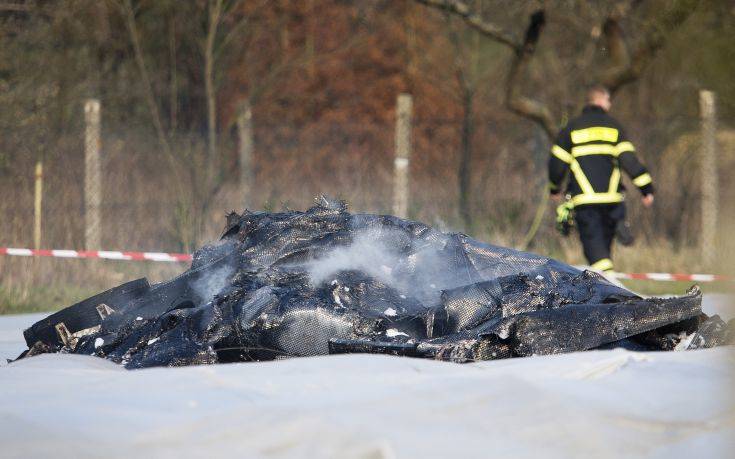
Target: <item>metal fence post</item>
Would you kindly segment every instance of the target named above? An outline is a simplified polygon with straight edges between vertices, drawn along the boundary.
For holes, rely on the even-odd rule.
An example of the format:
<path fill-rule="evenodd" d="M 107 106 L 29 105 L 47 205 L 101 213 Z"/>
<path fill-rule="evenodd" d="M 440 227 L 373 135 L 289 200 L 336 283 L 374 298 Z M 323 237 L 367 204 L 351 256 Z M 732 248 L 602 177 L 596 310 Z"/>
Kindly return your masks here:
<path fill-rule="evenodd" d="M 42 204 L 43 182 L 43 166 L 42 161 L 37 161 L 35 168 L 35 183 L 34 206 L 34 248 L 39 249 L 41 248 L 42 223 Z"/>
<path fill-rule="evenodd" d="M 717 222 L 719 205 L 718 194 L 718 182 L 716 148 L 716 104 L 715 95 L 712 91 L 702 90 L 700 94 L 701 140 L 700 162 L 701 166 L 701 248 L 702 258 L 705 266 L 712 266 L 716 257 Z"/>
<path fill-rule="evenodd" d="M 408 213 L 409 193 L 409 166 L 411 151 L 411 129 L 412 107 L 412 95 L 403 93 L 397 97 L 396 118 L 395 145 L 393 214 L 399 217 L 406 218 Z"/>
<path fill-rule="evenodd" d="M 90 99 L 85 102 L 84 110 L 85 114 L 85 176 L 84 191 L 85 213 L 85 250 L 98 250 L 100 246 L 100 231 L 101 219 L 100 215 L 101 193 L 100 135 L 100 102 L 96 99 Z"/>

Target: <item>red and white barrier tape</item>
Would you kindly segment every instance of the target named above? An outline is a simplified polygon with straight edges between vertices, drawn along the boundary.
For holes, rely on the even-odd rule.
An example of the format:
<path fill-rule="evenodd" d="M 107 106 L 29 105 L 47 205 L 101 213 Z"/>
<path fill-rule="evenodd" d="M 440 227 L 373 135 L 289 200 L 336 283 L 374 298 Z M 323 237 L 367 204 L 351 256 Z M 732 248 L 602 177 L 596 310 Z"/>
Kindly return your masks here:
<path fill-rule="evenodd" d="M 97 251 L 57 250 L 18 248 L 6 248 L 0 247 L 0 255 L 23 256 L 28 257 L 33 256 L 67 258 L 92 258 L 118 260 L 133 260 L 138 261 L 142 260 L 164 262 L 190 262 L 192 258 L 191 254 L 148 252 Z M 616 273 L 609 274 L 613 277 L 618 279 L 664 281 L 681 281 L 702 282 L 735 281 L 735 278 L 721 275 L 705 274 L 652 273 Z"/>
<path fill-rule="evenodd" d="M 151 252 L 132 252 L 110 251 L 88 251 L 66 250 L 29 249 L 25 248 L 4 248 L 0 247 L 0 255 L 23 256 L 29 257 L 34 256 L 66 258 L 92 258 L 118 260 L 141 260 L 165 262 L 187 262 L 193 260 L 190 254 L 169 253 Z"/>
<path fill-rule="evenodd" d="M 611 276 L 617 279 L 640 280 L 667 281 L 682 281 L 705 282 L 727 281 L 731 281 L 735 279 L 723 275 L 703 274 L 691 274 L 669 273 L 617 273 L 611 273 Z"/>

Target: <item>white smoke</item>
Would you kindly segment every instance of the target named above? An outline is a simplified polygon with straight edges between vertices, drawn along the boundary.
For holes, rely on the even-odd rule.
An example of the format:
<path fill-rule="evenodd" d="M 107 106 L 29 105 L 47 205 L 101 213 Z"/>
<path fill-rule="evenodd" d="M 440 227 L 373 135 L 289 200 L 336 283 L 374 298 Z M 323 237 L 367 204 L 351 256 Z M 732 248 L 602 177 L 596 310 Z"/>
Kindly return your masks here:
<path fill-rule="evenodd" d="M 467 276 L 456 272 L 447 265 L 446 254 L 441 251 L 445 245 L 441 242 L 429 243 L 425 241 L 414 241 L 406 234 L 398 230 L 381 228 L 358 231 L 350 245 L 333 249 L 321 258 L 309 262 L 306 266 L 312 285 L 317 286 L 332 279 L 341 271 L 353 270 L 362 272 L 403 294 L 408 295 L 430 304 L 438 301 L 441 290 L 455 288 L 468 283 Z"/>
<path fill-rule="evenodd" d="M 211 271 L 207 271 L 198 279 L 191 284 L 192 287 L 202 300 L 206 302 L 210 301 L 214 296 L 222 291 L 228 284 L 229 279 L 235 270 L 233 266 L 224 265 Z"/>
<path fill-rule="evenodd" d="M 378 230 L 366 230 L 357 233 L 350 245 L 333 249 L 323 257 L 312 261 L 307 264 L 307 270 L 313 285 L 319 285 L 323 282 L 328 280 L 340 271 L 354 270 L 361 271 L 375 278 L 388 285 L 394 284 L 393 271 L 400 260 L 398 254 L 385 243 L 386 232 Z"/>

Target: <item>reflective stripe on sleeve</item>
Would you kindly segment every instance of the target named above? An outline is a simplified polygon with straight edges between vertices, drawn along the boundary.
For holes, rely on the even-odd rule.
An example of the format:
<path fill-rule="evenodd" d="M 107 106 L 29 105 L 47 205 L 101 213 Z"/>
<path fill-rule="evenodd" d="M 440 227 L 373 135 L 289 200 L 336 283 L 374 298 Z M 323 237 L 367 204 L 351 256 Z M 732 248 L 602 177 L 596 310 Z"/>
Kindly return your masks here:
<path fill-rule="evenodd" d="M 616 155 L 620 156 L 619 155 L 625 152 L 634 152 L 636 151 L 634 146 L 631 142 L 627 141 L 623 141 L 623 142 L 618 143 L 616 147 Z"/>
<path fill-rule="evenodd" d="M 633 179 L 633 184 L 640 188 L 652 183 L 652 178 L 650 174 L 648 173 L 644 173 Z"/>

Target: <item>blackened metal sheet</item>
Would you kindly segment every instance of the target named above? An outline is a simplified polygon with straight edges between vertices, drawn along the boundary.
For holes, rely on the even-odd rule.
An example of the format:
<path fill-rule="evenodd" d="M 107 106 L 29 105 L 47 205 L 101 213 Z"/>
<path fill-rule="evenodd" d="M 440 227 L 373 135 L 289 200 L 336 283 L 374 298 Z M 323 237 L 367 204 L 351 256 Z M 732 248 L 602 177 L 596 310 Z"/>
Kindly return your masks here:
<path fill-rule="evenodd" d="M 443 233 L 426 225 L 390 216 L 348 213 L 344 204 L 320 198 L 317 205 L 306 211 L 230 213 L 221 241 L 196 251 L 191 268 L 173 280 L 149 287 L 143 280 L 85 300 L 84 317 L 77 317 L 78 304 L 53 315 L 27 330 L 28 356 L 44 352 L 73 352 L 106 358 L 132 368 L 260 360 L 349 352 L 370 352 L 449 360 L 457 362 L 576 351 L 632 343 L 646 350 L 719 345 L 732 336 L 725 324 L 700 314 L 701 294 L 695 289 L 684 297 L 661 299 L 643 298 L 596 275 L 545 257 L 482 243 L 460 233 Z M 113 305 L 113 312 L 97 317 L 88 312 L 102 298 Z M 61 322 L 75 338 L 67 344 L 60 341 L 57 329 Z"/>

